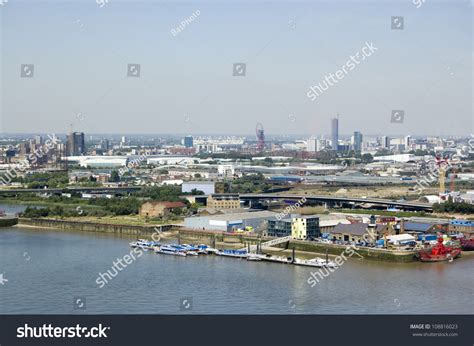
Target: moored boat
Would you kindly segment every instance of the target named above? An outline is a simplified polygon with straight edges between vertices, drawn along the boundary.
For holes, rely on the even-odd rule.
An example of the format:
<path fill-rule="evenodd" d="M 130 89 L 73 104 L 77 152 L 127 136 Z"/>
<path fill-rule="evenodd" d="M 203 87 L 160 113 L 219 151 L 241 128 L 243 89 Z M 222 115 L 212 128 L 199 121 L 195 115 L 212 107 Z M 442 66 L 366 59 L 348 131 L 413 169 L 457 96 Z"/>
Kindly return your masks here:
<path fill-rule="evenodd" d="M 249 261 L 260 261 L 266 257 L 267 256 L 259 254 L 255 254 L 251 253 L 253 254 L 248 254 L 247 259 Z"/>
<path fill-rule="evenodd" d="M 474 237 L 468 238 L 466 238 L 462 237 L 464 238 L 459 238 L 462 250 L 463 251 L 474 251 Z"/>
<path fill-rule="evenodd" d="M 184 244 L 180 247 L 189 255 L 194 256 L 198 256 L 200 253 L 200 249 L 194 245 Z"/>
<path fill-rule="evenodd" d="M 438 237 L 438 243 L 434 246 L 428 249 L 421 250 L 418 254 L 420 261 L 425 262 L 431 262 L 450 261 L 460 256 L 461 252 L 461 248 L 456 248 L 448 247 L 443 244 L 443 237 Z"/>
<path fill-rule="evenodd" d="M 276 256 L 272 255 L 268 255 L 264 257 L 262 257 L 263 260 L 273 262 L 288 264 L 291 264 L 292 262 L 292 258 L 290 257 Z"/>
<path fill-rule="evenodd" d="M 160 246 L 155 249 L 155 252 L 161 254 L 165 254 L 179 256 L 186 257 L 187 255 L 187 253 L 172 246 L 164 245 L 162 246 Z"/>
<path fill-rule="evenodd" d="M 156 242 L 152 241 L 149 241 L 145 239 L 138 239 L 137 241 L 131 242 L 128 244 L 133 248 L 139 248 L 146 251 L 148 250 L 152 250 L 156 247 L 161 245 L 160 244 Z"/>
<path fill-rule="evenodd" d="M 217 255 L 222 256 L 230 257 L 243 258 L 247 258 L 248 256 L 248 254 L 246 250 L 233 250 L 225 249 L 217 252 L 216 253 Z"/>
<path fill-rule="evenodd" d="M 307 259 L 298 259 L 296 257 L 293 263 L 296 265 L 308 266 L 315 267 L 324 267 L 337 268 L 337 267 L 336 263 L 332 261 L 328 261 L 320 258 L 316 258 L 305 260 Z"/>

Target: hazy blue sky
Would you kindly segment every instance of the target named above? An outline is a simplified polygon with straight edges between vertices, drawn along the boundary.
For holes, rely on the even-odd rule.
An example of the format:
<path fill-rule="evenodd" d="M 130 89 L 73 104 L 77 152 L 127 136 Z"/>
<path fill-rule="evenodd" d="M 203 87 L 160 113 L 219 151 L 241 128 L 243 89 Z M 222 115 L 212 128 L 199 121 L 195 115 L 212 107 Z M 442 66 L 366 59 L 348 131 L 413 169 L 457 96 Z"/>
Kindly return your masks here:
<path fill-rule="evenodd" d="M 341 135 L 357 130 L 365 134 L 468 134 L 474 132 L 472 81 L 472 27 L 473 9 L 470 1 L 427 1 L 418 9 L 411 0 L 391 1 L 266 2 L 250 1 L 165 2 L 153 1 L 110 1 L 101 8 L 94 0 L 49 2 L 10 0 L 0 9 L 2 37 L 1 104 L 2 132 L 66 132 L 72 123 L 74 129 L 90 133 L 224 133 L 251 134 L 257 122 L 263 123 L 267 134 L 329 134 L 331 118 L 339 111 Z M 367 42 L 372 42 L 379 49 L 313 102 L 306 96 L 309 87 L 323 81 L 325 75 L 335 72 Z M 176 37 L 169 32 L 198 9 L 201 14 Z M 233 62 L 247 63 L 246 77 L 232 77 Z M 141 78 L 127 77 L 127 66 L 130 62 L 141 64 Z M 34 78 L 20 78 L 20 64 L 34 64 Z M 390 123 L 392 109 L 405 110 L 404 124 Z M 404 16 L 404 30 L 391 30 L 391 16 Z"/>

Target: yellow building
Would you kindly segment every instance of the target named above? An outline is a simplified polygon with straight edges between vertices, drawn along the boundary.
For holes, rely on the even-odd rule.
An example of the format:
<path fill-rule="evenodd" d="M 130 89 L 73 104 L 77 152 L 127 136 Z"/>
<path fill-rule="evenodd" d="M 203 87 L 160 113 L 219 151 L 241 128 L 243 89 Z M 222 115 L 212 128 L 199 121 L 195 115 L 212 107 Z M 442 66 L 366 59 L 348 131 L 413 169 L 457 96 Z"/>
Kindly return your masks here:
<path fill-rule="evenodd" d="M 296 217 L 292 218 L 291 223 L 291 234 L 294 239 L 304 240 L 311 239 L 315 238 L 319 236 L 319 217 L 303 216 L 299 216 L 301 217 Z"/>
<path fill-rule="evenodd" d="M 212 194 L 208 196 L 207 201 L 207 207 L 209 208 L 220 209 L 235 209 L 240 208 L 240 198 L 238 194 Z"/>

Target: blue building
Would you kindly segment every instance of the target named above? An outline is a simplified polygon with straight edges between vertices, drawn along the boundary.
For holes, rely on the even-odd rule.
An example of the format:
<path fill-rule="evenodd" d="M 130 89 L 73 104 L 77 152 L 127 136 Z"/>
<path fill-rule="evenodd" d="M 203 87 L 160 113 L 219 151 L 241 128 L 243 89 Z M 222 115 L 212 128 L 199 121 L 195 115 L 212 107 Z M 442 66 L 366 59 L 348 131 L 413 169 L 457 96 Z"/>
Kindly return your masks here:
<path fill-rule="evenodd" d="M 193 146 L 193 137 L 191 136 L 185 136 L 184 139 L 184 146 L 187 148 L 192 148 Z"/>
<path fill-rule="evenodd" d="M 363 149 L 362 148 L 363 137 L 361 133 L 362 132 L 356 131 L 354 133 L 354 151 L 359 152 Z"/>

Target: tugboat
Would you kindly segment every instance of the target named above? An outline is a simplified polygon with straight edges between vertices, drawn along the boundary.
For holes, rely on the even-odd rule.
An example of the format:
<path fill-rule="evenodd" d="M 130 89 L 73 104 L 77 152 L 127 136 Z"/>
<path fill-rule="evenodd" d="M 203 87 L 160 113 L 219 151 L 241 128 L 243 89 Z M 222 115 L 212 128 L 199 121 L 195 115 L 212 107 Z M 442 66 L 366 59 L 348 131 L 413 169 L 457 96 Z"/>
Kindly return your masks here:
<path fill-rule="evenodd" d="M 429 249 L 425 250 L 421 250 L 418 254 L 420 261 L 425 262 L 435 262 L 446 261 L 454 259 L 460 256 L 461 252 L 461 248 L 454 248 L 448 247 L 443 245 L 443 238 L 439 237 L 436 245 Z"/>

